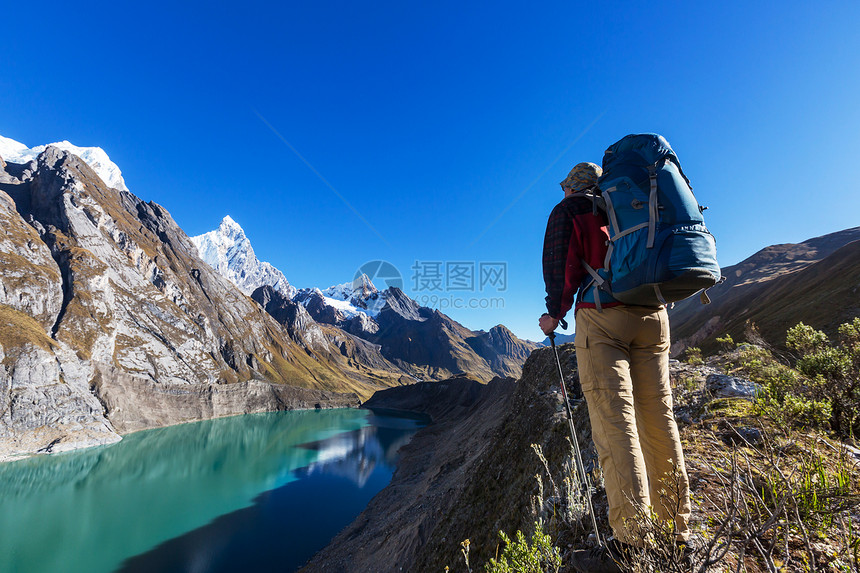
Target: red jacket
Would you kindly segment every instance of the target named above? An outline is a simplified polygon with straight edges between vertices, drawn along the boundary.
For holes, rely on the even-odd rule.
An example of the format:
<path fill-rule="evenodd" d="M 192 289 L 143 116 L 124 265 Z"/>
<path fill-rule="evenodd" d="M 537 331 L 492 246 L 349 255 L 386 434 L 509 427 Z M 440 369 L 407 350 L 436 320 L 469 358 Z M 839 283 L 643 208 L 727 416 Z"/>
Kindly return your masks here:
<path fill-rule="evenodd" d="M 543 271 L 547 294 L 546 303 L 548 315 L 560 320 L 573 305 L 576 294 L 587 272 L 580 261 L 584 260 L 594 269 L 603 268 L 609 237 L 605 215 L 601 212 L 594 214 L 591 201 L 583 197 L 566 197 L 553 210 L 548 220 L 543 249 Z M 578 303 L 576 309 L 585 307 L 594 308 L 594 303 Z M 612 302 L 602 306 L 614 306 L 622 303 Z"/>

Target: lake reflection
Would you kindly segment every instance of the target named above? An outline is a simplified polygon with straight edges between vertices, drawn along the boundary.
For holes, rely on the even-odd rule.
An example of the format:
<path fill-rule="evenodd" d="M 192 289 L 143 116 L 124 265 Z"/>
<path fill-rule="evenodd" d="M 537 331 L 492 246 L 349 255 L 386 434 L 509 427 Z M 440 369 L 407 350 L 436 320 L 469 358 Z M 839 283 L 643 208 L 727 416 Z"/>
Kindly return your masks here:
<path fill-rule="evenodd" d="M 300 446 L 317 452 L 316 460 L 304 468 L 296 470 L 295 475 L 305 477 L 320 473 L 324 473 L 346 477 L 362 488 L 378 464 L 391 468 L 395 467 L 397 460 L 396 452 L 411 439 L 410 425 L 414 428 L 415 419 L 398 418 L 374 415 L 369 422 L 373 425 Z"/>
<path fill-rule="evenodd" d="M 396 451 L 423 423 L 419 420 L 350 409 L 257 414 L 196 423 L 136 433 L 111 446 L 35 458 L 0 465 L 0 571 L 30 572 L 93 571 L 227 571 L 231 570 L 290 571 L 298 567 L 362 510 L 371 497 L 389 482 L 396 460 Z"/>

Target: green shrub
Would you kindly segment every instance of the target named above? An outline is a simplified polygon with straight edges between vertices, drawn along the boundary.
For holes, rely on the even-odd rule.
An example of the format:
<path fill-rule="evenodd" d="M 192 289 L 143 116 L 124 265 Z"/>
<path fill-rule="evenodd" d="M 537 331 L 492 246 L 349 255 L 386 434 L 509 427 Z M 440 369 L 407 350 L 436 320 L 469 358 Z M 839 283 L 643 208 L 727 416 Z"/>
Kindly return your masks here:
<path fill-rule="evenodd" d="M 731 366 L 742 371 L 752 380 L 763 387 L 756 401 L 757 412 L 769 417 L 785 429 L 796 426 L 805 427 L 831 428 L 838 437 L 851 437 L 860 432 L 860 317 L 840 326 L 838 344 L 832 344 L 825 333 L 801 323 L 789 329 L 786 335 L 786 345 L 797 353 L 796 370 L 774 359 L 770 352 L 760 347 L 745 344 L 740 345 Z"/>
<path fill-rule="evenodd" d="M 771 419 L 786 432 L 795 427 L 810 428 L 828 428 L 832 412 L 831 402 L 820 389 L 820 379 L 809 380 L 800 373 L 775 359 L 769 350 L 753 345 L 745 344 L 739 346 L 737 354 L 732 362 L 730 372 L 740 371 L 752 381 L 758 383 L 761 387 L 754 404 L 754 413 Z"/>
<path fill-rule="evenodd" d="M 542 522 L 535 523 L 535 531 L 529 544 L 521 530 L 517 531 L 513 541 L 502 531 L 498 532 L 506 546 L 498 560 L 490 559 L 485 568 L 486 573 L 534 573 L 557 572 L 561 565 L 561 556 L 558 548 L 554 546 L 549 535 L 544 532 Z"/>
<path fill-rule="evenodd" d="M 696 378 L 692 376 L 682 376 L 677 381 L 676 386 L 682 389 L 687 392 L 693 392 L 698 388 L 698 384 Z"/>
<path fill-rule="evenodd" d="M 736 346 L 730 334 L 727 334 L 723 337 L 718 337 L 714 340 L 720 345 L 722 349 L 727 351 L 731 350 Z"/>
<path fill-rule="evenodd" d="M 684 354 L 685 360 L 688 364 L 695 365 L 700 365 L 704 363 L 702 358 L 701 349 L 697 347 L 691 347 L 687 348 Z"/>
<path fill-rule="evenodd" d="M 776 422 L 785 432 L 795 427 L 804 428 L 827 428 L 832 414 L 832 407 L 830 402 L 826 400 L 814 400 L 790 394 L 785 395 L 781 400 L 775 399 L 766 389 L 757 399 L 752 410 L 757 414 L 765 416 Z"/>
<path fill-rule="evenodd" d="M 786 336 L 786 343 L 789 348 L 794 348 L 804 354 L 809 354 L 826 347 L 828 343 L 828 339 L 823 332 L 817 331 L 802 322 L 789 329 Z"/>
<path fill-rule="evenodd" d="M 837 435 L 844 437 L 852 436 L 860 430 L 860 316 L 851 322 L 842 324 L 838 329 L 839 341 L 836 345 L 831 344 L 826 334 L 802 323 L 788 330 L 786 340 L 787 347 L 798 351 L 797 370 L 809 381 L 806 388 L 808 396 L 813 400 L 829 402 L 831 406 L 830 423 Z"/>

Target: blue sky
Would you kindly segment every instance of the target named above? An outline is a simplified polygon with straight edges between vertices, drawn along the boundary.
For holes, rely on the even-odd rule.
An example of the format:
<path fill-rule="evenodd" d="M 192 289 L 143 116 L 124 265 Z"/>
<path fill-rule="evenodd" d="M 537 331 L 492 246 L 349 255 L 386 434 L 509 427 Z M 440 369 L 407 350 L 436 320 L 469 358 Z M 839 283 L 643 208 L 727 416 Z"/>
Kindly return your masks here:
<path fill-rule="evenodd" d="M 855 1 L 829 1 L 826 9 L 804 2 L 650 3 L 462 3 L 248 2 L 240 3 L 40 3 L 37 12 L 22 3 L 4 9 L 4 37 L 0 49 L 0 134 L 31 146 L 66 139 L 79 146 L 101 146 L 121 168 L 129 188 L 140 197 L 164 205 L 190 236 L 213 229 L 227 213 L 243 226 L 261 259 L 274 263 L 298 288 L 350 281 L 357 267 L 372 259 L 388 260 L 402 271 L 407 293 L 469 303 L 469 299 L 501 298 L 504 308 L 443 310 L 473 330 L 502 323 L 524 338 L 543 339 L 535 323 L 544 309 L 540 254 L 546 217 L 561 195 L 558 183 L 579 160 L 600 162 L 604 148 L 630 132 L 657 132 L 666 136 L 677 152 L 717 239 L 720 264 L 730 266 L 769 244 L 799 241 L 860 224 L 860 166 L 856 144 L 860 126 L 860 5 Z M 508 283 L 506 291 L 416 291 L 411 268 L 415 262 L 506 262 Z"/>

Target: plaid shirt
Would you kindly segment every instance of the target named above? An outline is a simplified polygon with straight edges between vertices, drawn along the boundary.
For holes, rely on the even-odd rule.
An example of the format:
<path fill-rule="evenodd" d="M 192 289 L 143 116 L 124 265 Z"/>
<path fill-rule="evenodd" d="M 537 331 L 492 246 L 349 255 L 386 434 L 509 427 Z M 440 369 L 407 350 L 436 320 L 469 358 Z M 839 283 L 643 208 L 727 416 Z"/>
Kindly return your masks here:
<path fill-rule="evenodd" d="M 547 295 L 546 304 L 548 314 L 554 318 L 562 319 L 573 304 L 574 298 L 587 272 L 581 263 L 583 259 L 591 266 L 596 269 L 603 267 L 609 236 L 607 230 L 605 217 L 602 213 L 594 214 L 591 201 L 582 197 L 566 197 L 553 209 L 548 220 L 543 249 L 543 272 Z M 583 307 L 594 307 L 593 303 L 578 303 L 577 309 Z M 616 305 L 621 303 L 610 303 L 606 306 Z"/>

